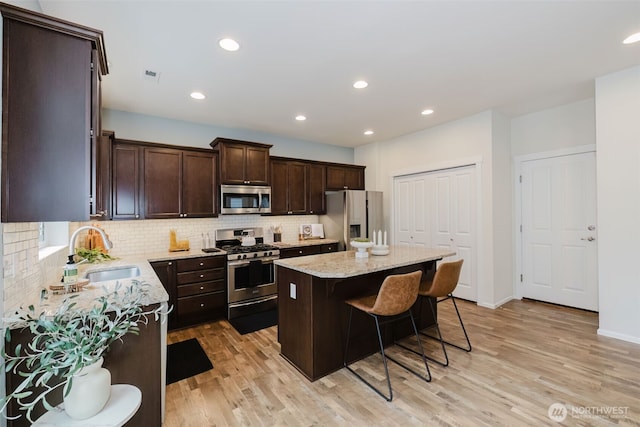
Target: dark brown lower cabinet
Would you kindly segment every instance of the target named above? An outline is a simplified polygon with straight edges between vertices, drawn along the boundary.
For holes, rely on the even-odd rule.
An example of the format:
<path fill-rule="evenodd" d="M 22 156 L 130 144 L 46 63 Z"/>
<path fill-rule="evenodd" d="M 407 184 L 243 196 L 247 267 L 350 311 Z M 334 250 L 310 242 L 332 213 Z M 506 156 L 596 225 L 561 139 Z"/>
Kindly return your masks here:
<path fill-rule="evenodd" d="M 174 307 L 170 314 L 168 328 L 173 329 L 185 327 L 215 319 L 225 317 L 227 304 L 226 283 L 226 256 L 209 256 L 203 257 L 186 258 L 170 261 L 164 261 L 150 262 L 153 268 L 169 295 L 169 305 Z"/>
<path fill-rule="evenodd" d="M 336 252 L 338 245 L 336 244 L 319 244 L 315 245 L 308 245 L 283 248 L 280 249 L 280 258 L 288 258 L 301 256 L 312 255 L 331 252 Z"/>

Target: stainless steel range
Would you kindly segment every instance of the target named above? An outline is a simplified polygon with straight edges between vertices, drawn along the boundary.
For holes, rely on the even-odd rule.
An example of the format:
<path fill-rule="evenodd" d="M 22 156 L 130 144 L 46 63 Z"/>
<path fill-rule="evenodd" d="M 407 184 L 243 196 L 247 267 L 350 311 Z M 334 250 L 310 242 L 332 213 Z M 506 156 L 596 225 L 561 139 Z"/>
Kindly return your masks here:
<path fill-rule="evenodd" d="M 273 260 L 279 259 L 279 248 L 263 243 L 263 229 L 259 227 L 250 228 L 228 229 L 217 229 L 215 235 L 216 247 L 227 251 L 227 280 L 228 302 L 228 319 L 269 310 L 277 307 L 277 288 Z"/>

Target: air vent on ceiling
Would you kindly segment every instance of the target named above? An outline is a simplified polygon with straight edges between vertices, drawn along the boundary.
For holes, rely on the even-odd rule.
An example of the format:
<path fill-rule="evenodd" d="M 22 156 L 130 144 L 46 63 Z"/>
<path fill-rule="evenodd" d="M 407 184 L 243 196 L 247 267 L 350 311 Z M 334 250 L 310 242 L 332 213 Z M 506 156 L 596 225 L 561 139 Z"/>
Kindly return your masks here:
<path fill-rule="evenodd" d="M 158 71 L 150 69 L 143 69 L 142 75 L 143 79 L 152 82 L 159 83 L 159 80 L 161 73 Z"/>

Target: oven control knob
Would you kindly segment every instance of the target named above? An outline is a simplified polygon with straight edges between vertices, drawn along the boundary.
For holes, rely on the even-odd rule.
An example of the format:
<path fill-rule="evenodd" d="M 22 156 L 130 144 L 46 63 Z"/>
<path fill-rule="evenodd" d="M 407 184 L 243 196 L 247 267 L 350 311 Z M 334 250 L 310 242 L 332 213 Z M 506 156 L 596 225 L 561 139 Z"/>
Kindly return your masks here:
<path fill-rule="evenodd" d="M 257 258 L 258 254 L 259 253 L 254 253 L 253 256 L 255 258 Z"/>

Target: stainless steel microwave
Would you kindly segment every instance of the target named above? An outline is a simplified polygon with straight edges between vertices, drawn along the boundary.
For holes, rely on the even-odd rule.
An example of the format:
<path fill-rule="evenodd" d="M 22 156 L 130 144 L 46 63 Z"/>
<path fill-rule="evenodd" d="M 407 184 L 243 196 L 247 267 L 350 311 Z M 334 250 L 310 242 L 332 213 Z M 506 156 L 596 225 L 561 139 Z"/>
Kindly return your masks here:
<path fill-rule="evenodd" d="M 271 213 L 271 187 L 265 186 L 235 185 L 221 185 L 221 214 L 262 214 Z"/>

